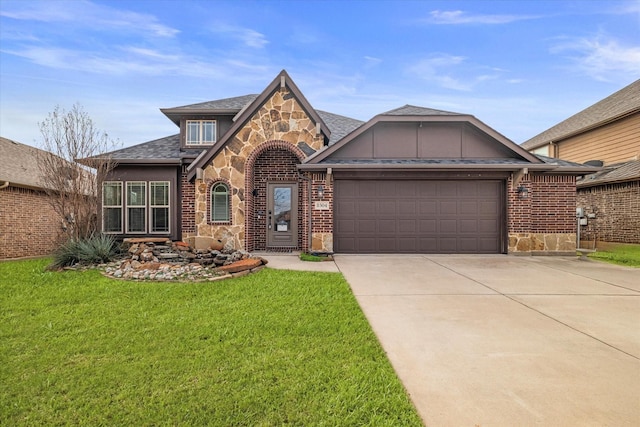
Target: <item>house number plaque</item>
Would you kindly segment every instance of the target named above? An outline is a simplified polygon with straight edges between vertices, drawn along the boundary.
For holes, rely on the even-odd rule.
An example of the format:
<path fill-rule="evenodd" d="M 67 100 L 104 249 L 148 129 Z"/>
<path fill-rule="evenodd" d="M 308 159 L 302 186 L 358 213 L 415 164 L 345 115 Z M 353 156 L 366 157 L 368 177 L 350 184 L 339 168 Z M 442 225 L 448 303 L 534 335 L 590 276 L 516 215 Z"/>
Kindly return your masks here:
<path fill-rule="evenodd" d="M 315 201 L 314 204 L 314 210 L 329 210 L 329 201 Z"/>

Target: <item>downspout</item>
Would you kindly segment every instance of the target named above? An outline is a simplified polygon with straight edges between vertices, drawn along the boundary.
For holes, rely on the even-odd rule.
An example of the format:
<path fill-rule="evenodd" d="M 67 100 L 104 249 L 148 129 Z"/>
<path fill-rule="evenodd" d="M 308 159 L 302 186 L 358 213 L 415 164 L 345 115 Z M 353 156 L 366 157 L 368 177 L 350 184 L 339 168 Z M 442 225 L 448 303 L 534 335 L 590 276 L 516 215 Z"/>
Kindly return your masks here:
<path fill-rule="evenodd" d="M 10 184 L 10 182 L 9 181 L 5 181 L 1 186 L 0 184 L 0 190 L 1 190 L 8 187 Z"/>
<path fill-rule="evenodd" d="M 311 207 L 312 199 L 312 180 L 310 177 L 306 177 L 301 174 L 298 169 L 298 175 L 299 179 L 303 180 L 308 182 L 308 205 L 307 203 L 308 209 L 308 243 L 307 241 L 308 246 L 305 251 L 307 252 L 311 252 L 312 238 L 312 205 Z"/>

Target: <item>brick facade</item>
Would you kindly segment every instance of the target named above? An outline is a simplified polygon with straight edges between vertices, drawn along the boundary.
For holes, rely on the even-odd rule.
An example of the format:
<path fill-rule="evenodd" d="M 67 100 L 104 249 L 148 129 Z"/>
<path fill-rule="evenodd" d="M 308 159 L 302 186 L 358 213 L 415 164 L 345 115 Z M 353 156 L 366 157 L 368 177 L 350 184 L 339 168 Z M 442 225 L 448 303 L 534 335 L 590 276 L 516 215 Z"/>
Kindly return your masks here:
<path fill-rule="evenodd" d="M 196 231 L 195 220 L 195 184 L 189 181 L 187 177 L 187 167 L 183 166 L 181 173 L 181 178 L 180 182 L 181 188 L 180 202 L 181 210 L 181 229 L 183 234 L 183 238 L 188 236 L 190 237 L 194 235 Z"/>
<path fill-rule="evenodd" d="M 586 215 L 594 214 L 596 218 L 587 218 L 588 224 L 581 227 L 581 240 L 592 240 L 623 243 L 640 243 L 640 181 L 633 181 L 624 183 L 615 183 L 578 189 L 577 196 L 577 206 L 584 208 Z"/>
<path fill-rule="evenodd" d="M 575 252 L 576 236 L 575 202 L 576 198 L 576 185 L 575 176 L 563 175 L 546 175 L 526 174 L 518 185 L 528 189 L 528 198 L 521 199 L 516 189 L 512 189 L 512 182 L 511 177 L 507 183 L 507 189 L 509 253 L 566 253 Z"/>
<path fill-rule="evenodd" d="M 0 259 L 6 259 L 47 255 L 54 251 L 60 238 L 62 219 L 56 213 L 48 201 L 48 196 L 44 192 L 30 189 L 11 187 L 0 190 Z"/>
<path fill-rule="evenodd" d="M 256 218 L 256 212 L 267 212 L 267 183 L 279 182 L 296 183 L 298 187 L 297 204 L 298 208 L 297 217 L 298 240 L 296 249 L 301 249 L 303 245 L 302 238 L 306 230 L 305 216 L 303 192 L 305 185 L 304 181 L 299 179 L 296 166 L 299 162 L 298 158 L 288 150 L 281 148 L 264 149 L 256 159 L 253 168 L 253 189 L 257 194 L 253 199 L 253 213 L 250 220 L 253 224 L 250 233 L 247 233 L 247 244 L 255 250 L 264 250 L 269 249 L 267 245 L 267 224 L 266 217 Z"/>

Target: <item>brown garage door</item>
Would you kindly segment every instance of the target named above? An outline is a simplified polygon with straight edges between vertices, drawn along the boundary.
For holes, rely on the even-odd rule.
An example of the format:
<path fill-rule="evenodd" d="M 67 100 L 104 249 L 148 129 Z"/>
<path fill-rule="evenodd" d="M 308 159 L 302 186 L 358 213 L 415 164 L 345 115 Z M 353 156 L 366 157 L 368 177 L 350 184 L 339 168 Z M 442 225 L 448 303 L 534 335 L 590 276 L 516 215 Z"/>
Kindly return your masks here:
<path fill-rule="evenodd" d="M 334 250 L 339 253 L 500 253 L 502 249 L 501 241 L 503 218 L 503 183 L 498 180 L 449 180 L 445 181 L 425 180 L 336 180 L 334 198 Z"/>

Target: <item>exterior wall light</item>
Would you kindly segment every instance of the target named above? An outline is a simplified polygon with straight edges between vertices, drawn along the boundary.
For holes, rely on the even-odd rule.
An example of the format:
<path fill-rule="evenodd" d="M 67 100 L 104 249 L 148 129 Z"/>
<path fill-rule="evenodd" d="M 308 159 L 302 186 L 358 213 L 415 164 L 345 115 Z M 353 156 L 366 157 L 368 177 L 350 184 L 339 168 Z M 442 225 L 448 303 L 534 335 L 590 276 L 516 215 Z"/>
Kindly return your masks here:
<path fill-rule="evenodd" d="M 317 188 L 317 192 L 320 199 L 323 199 L 324 193 L 324 189 L 323 185 L 319 185 Z"/>
<path fill-rule="evenodd" d="M 522 185 L 517 188 L 517 190 L 518 198 L 522 200 L 525 199 L 527 199 L 529 195 L 529 191 L 528 188 L 523 185 Z"/>

